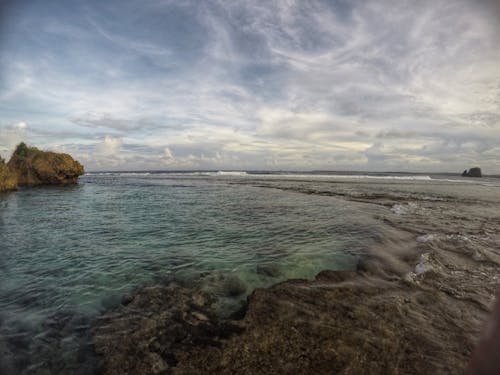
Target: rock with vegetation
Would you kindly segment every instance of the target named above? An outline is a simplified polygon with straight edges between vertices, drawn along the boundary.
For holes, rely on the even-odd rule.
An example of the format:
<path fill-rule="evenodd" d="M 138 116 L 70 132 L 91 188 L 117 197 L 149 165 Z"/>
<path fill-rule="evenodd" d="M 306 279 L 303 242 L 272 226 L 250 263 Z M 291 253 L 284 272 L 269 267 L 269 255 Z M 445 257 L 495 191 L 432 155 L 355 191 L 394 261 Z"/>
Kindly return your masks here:
<path fill-rule="evenodd" d="M 8 167 L 3 158 L 0 157 L 0 193 L 3 192 L 14 190 L 17 188 L 17 177 L 15 173 Z"/>
<path fill-rule="evenodd" d="M 70 155 L 63 153 L 57 153 L 46 151 L 42 151 L 35 147 L 29 147 L 24 143 L 20 143 L 16 148 L 12 156 L 7 165 L 16 175 L 18 186 L 25 186 L 50 185 L 61 185 L 77 183 L 78 176 L 84 175 L 84 168 L 79 162 L 74 160 Z"/>
<path fill-rule="evenodd" d="M 462 174 L 463 177 L 482 177 L 482 173 L 481 168 L 477 167 L 473 167 L 468 170 L 469 171 L 465 170 L 464 171 Z"/>

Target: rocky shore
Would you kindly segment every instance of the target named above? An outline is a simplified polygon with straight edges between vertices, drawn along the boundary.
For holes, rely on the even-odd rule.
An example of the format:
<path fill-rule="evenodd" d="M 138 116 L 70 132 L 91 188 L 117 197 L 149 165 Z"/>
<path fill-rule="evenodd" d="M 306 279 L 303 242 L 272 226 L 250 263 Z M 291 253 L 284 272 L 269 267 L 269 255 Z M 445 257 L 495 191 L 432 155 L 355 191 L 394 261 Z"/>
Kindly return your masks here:
<path fill-rule="evenodd" d="M 14 190 L 19 186 L 56 185 L 63 185 L 76 183 L 79 176 L 84 174 L 84 168 L 79 162 L 74 160 L 70 155 L 63 153 L 56 153 L 48 151 L 42 151 L 34 147 L 29 147 L 24 143 L 19 143 L 7 164 L 3 159 L 0 159 L 0 192 L 4 192 Z"/>
<path fill-rule="evenodd" d="M 416 184 L 332 183 L 323 184 L 252 181 L 257 186 L 295 191 L 299 194 L 320 194 L 372 205 L 374 214 L 388 229 L 387 236 L 360 258 L 357 269 L 352 271 L 323 271 L 313 280 L 290 280 L 265 289 L 257 289 L 249 296 L 245 307 L 228 318 L 219 318 L 213 309 L 213 297 L 196 288 L 187 288 L 173 283 L 144 288 L 125 298 L 121 306 L 99 318 L 93 332 L 95 350 L 102 358 L 101 371 L 105 374 L 348 374 L 450 374 L 463 373 L 478 342 L 483 325 L 493 305 L 500 269 L 500 223 L 498 188 L 480 186 L 473 192 L 465 185 L 451 191 L 447 185 L 424 183 L 416 188 Z"/>

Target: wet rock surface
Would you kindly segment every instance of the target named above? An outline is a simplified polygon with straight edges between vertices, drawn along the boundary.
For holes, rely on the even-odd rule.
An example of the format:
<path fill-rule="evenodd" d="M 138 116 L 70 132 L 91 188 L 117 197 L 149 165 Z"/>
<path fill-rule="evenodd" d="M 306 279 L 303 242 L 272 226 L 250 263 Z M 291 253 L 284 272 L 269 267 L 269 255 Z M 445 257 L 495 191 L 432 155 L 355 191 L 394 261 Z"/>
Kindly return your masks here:
<path fill-rule="evenodd" d="M 466 304 L 458 305 L 448 303 L 448 297 L 420 288 L 397 283 L 390 286 L 356 282 L 351 284 L 337 285 L 335 280 L 330 283 L 324 280 L 309 282 L 287 282 L 268 289 L 256 290 L 250 298 L 247 313 L 242 322 L 246 332 L 225 341 L 220 347 L 194 348 L 176 354 L 179 361 L 175 374 L 193 374 L 197 373 L 224 374 L 240 373 L 249 374 L 289 373 L 318 374 L 343 373 L 347 374 L 428 373 L 455 373 L 464 366 L 472 351 L 477 327 L 470 323 L 457 330 L 455 325 L 461 320 Z M 472 314 L 466 318 L 473 321 L 479 317 Z"/>
<path fill-rule="evenodd" d="M 170 373 L 178 364 L 178 355 L 184 348 L 216 346 L 220 345 L 220 340 L 240 330 L 239 326 L 230 322 L 218 322 L 211 308 L 213 297 L 202 291 L 185 288 L 175 284 L 164 286 L 154 286 L 141 289 L 126 300 L 126 304 L 100 318 L 93 332 L 95 351 L 104 357 L 100 371 L 104 374 L 161 374 Z"/>

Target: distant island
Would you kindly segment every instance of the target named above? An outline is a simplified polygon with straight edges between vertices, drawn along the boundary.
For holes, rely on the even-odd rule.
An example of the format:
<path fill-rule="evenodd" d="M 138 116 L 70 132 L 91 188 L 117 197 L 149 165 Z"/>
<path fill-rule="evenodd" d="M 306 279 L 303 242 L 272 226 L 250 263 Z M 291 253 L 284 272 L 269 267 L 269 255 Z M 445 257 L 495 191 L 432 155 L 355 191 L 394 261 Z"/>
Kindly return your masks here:
<path fill-rule="evenodd" d="M 482 173 L 481 168 L 477 167 L 473 167 L 468 170 L 464 170 L 462 174 L 463 177 L 482 177 Z"/>
<path fill-rule="evenodd" d="M 30 147 L 23 142 L 18 145 L 8 162 L 0 157 L 0 192 L 16 190 L 20 186 L 57 185 L 76 184 L 79 176 L 84 174 L 84 167 L 77 161 L 72 158 L 69 154 L 63 153 L 57 153 L 49 151 L 42 151 L 35 147 Z"/>

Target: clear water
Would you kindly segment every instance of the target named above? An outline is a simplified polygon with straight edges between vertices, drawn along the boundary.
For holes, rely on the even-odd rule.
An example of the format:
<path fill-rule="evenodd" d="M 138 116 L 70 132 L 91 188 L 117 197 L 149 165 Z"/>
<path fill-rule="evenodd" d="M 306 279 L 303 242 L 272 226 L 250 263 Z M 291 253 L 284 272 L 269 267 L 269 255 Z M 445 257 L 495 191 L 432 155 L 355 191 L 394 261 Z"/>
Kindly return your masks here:
<path fill-rule="evenodd" d="M 22 371 L 28 373 L 87 373 L 92 371 L 89 329 L 93 318 L 107 309 L 119 304 L 122 295 L 138 286 L 169 279 L 197 280 L 203 275 L 212 274 L 237 276 L 247 285 L 247 295 L 255 288 L 269 285 L 288 278 L 311 278 L 322 269 L 348 269 L 355 266 L 357 252 L 372 242 L 370 219 L 353 204 L 330 197 L 300 194 L 238 183 L 240 176 L 209 176 L 116 174 L 84 176 L 77 186 L 24 189 L 0 197 L 0 371 Z M 274 265 L 282 271 L 277 277 L 257 273 L 257 265 Z M 227 297 L 220 293 L 221 308 L 229 309 L 246 296 Z M 207 288 L 218 292 L 217 286 L 207 284 Z"/>

